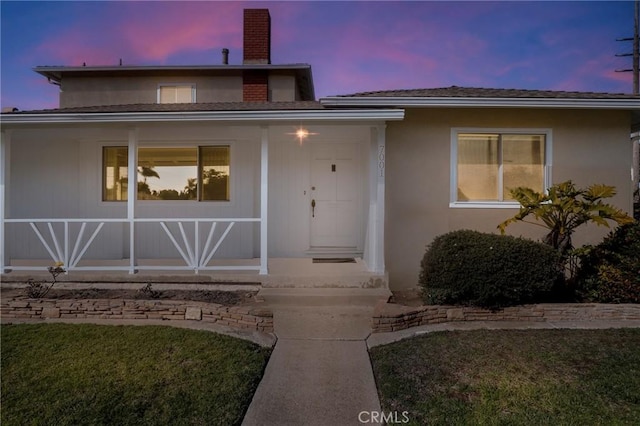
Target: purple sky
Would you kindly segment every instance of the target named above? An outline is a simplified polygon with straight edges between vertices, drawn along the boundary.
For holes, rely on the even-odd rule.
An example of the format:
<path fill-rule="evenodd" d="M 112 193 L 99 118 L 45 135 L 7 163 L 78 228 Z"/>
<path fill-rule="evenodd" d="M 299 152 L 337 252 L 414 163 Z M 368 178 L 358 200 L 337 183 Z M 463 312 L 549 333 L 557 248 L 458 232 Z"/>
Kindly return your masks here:
<path fill-rule="evenodd" d="M 459 86 L 613 92 L 632 92 L 632 73 L 615 73 L 614 69 L 631 68 L 631 58 L 617 58 L 613 54 L 631 52 L 631 42 L 615 42 L 616 38 L 631 36 L 633 31 L 633 1 L 445 2 L 417 1 L 375 2 L 369 1 L 309 2 L 125 1 L 42 2 L 1 0 L 1 107 L 15 106 L 23 110 L 57 107 L 57 88 L 30 69 L 42 65 L 117 65 L 121 57 L 125 65 L 176 65 L 221 64 L 221 48 L 230 48 L 230 64 L 240 64 L 242 60 L 242 8 L 269 8 L 272 20 L 272 64 L 307 63 L 312 65 L 317 97 L 374 90 Z"/>

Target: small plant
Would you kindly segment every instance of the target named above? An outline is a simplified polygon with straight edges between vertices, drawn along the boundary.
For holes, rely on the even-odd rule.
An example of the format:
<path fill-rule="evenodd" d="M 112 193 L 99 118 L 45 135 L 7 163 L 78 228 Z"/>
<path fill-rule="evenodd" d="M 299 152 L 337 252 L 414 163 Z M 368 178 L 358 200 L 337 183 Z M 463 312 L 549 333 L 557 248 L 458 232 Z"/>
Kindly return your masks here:
<path fill-rule="evenodd" d="M 162 292 L 157 290 L 153 290 L 151 283 L 148 283 L 138 291 L 146 297 L 153 299 L 157 299 L 161 298 L 162 294 Z"/>
<path fill-rule="evenodd" d="M 54 285 L 57 281 L 57 277 L 61 274 L 65 272 L 65 270 L 63 267 L 63 263 L 57 262 L 54 266 L 48 267 L 48 271 L 52 277 L 52 282 L 48 285 L 43 281 L 35 281 L 32 279 L 27 280 L 27 286 L 25 289 L 26 296 L 29 298 L 43 298 L 49 291 Z"/>
<path fill-rule="evenodd" d="M 519 213 L 497 225 L 503 235 L 507 226 L 512 223 L 520 221 L 548 228 L 548 234 L 543 238 L 543 242 L 557 249 L 566 259 L 573 249 L 572 235 L 577 227 L 589 222 L 604 226 L 609 227 L 608 219 L 619 224 L 631 223 L 634 219 L 621 210 L 609 204 L 603 203 L 603 199 L 613 197 L 616 193 L 615 187 L 602 184 L 594 184 L 585 189 L 578 189 L 571 180 L 551 186 L 546 194 L 537 192 L 530 188 L 520 187 L 511 190 L 511 196 L 521 204 Z M 524 220 L 531 215 L 544 224 Z"/>

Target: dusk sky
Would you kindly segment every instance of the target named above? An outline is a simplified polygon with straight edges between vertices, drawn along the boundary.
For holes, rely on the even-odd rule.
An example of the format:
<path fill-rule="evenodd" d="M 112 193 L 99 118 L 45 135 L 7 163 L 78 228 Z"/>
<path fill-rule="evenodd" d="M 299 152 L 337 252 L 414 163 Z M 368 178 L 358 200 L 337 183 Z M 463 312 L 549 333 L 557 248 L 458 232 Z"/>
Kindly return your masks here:
<path fill-rule="evenodd" d="M 317 98 L 364 91 L 458 86 L 503 88 L 565 90 L 629 93 L 632 89 L 632 73 L 615 73 L 614 69 L 631 68 L 631 58 L 614 57 L 616 53 L 632 52 L 631 42 L 615 42 L 616 38 L 629 37 L 633 34 L 633 1 L 444 2 L 418 1 L 377 2 L 369 1 L 289 1 L 285 2 L 151 1 L 7 1 L 1 0 L 1 104 L 26 110 L 57 107 L 59 89 L 31 70 L 37 65 L 117 65 L 121 57 L 124 65 L 221 65 L 221 48 L 230 48 L 230 64 L 242 64 L 242 9 L 247 8 L 269 8 L 272 20 L 272 64 L 308 63 L 312 66 Z"/>

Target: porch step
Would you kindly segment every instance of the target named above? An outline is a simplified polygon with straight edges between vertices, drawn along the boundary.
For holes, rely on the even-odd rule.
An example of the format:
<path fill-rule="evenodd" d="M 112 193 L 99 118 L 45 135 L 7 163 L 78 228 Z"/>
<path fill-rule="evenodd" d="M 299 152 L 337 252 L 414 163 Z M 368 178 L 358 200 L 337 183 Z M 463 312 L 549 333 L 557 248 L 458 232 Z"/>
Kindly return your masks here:
<path fill-rule="evenodd" d="M 376 303 L 382 300 L 387 301 L 392 294 L 388 289 L 384 288 L 263 288 L 259 292 L 257 296 L 269 305 L 276 306 L 289 306 L 293 307 L 314 306 L 345 306 L 358 305 L 375 306 Z"/>
<path fill-rule="evenodd" d="M 363 252 L 356 249 L 355 247 L 351 248 L 345 248 L 339 247 L 335 248 L 331 247 L 313 247 L 305 252 L 308 257 L 321 258 L 334 258 L 343 257 L 347 258 L 351 257 L 356 258 L 362 258 Z"/>
<path fill-rule="evenodd" d="M 339 288 L 370 289 L 377 288 L 384 289 L 388 288 L 388 276 L 384 274 L 373 273 L 368 271 L 366 265 L 361 258 L 353 258 L 353 262 L 323 263 L 314 263 L 312 258 L 278 258 L 269 260 L 269 275 L 259 277 L 264 288 Z"/>
<path fill-rule="evenodd" d="M 386 275 L 363 274 L 359 275 L 338 275 L 334 276 L 328 275 L 271 275 L 261 278 L 263 288 L 284 289 L 294 288 L 297 289 L 303 288 L 308 289 L 388 289 L 388 280 Z"/>

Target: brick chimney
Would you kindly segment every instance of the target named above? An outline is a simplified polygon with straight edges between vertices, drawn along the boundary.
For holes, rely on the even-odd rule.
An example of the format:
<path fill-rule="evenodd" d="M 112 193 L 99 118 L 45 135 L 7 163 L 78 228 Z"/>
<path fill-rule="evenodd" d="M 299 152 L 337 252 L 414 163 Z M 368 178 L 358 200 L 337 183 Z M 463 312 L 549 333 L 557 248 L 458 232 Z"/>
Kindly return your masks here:
<path fill-rule="evenodd" d="M 266 102 L 269 100 L 268 85 L 268 74 L 266 71 L 256 70 L 245 70 L 243 73 L 243 102 Z"/>
<path fill-rule="evenodd" d="M 270 39 L 271 33 L 271 23 L 269 9 L 244 9 L 243 54 L 243 65 L 267 65 L 271 63 L 270 53 L 271 51 Z M 243 74 L 243 102 L 267 102 L 269 99 L 268 80 L 268 70 L 245 70 Z"/>
<path fill-rule="evenodd" d="M 271 60 L 270 56 L 271 50 L 270 42 L 271 32 L 271 23 L 269 9 L 244 9 L 244 15 L 243 48 L 243 64 L 270 64 Z"/>

